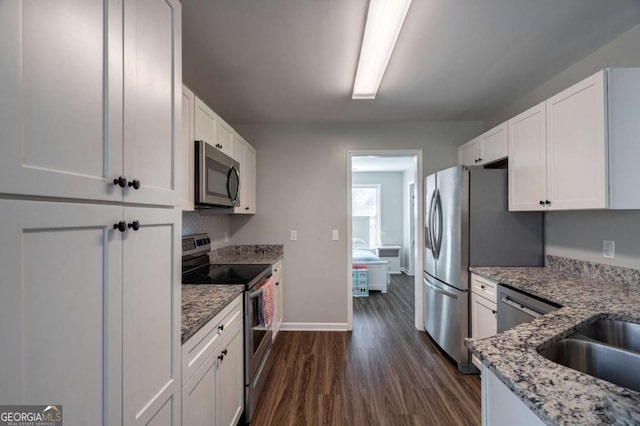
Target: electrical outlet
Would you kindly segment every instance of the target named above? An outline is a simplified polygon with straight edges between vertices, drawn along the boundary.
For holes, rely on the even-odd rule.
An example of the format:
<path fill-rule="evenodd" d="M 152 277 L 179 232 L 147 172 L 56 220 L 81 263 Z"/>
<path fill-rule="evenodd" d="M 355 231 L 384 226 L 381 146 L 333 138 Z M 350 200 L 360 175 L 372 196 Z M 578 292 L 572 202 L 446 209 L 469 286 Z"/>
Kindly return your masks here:
<path fill-rule="evenodd" d="M 291 230 L 290 233 L 290 240 L 292 241 L 296 241 L 297 239 L 297 231 L 295 230 Z"/>
<path fill-rule="evenodd" d="M 615 242 L 613 241 L 607 240 L 603 240 L 603 257 L 609 259 L 614 259 L 615 257 Z"/>
<path fill-rule="evenodd" d="M 332 240 L 334 241 L 338 241 L 339 239 L 339 231 L 337 230 L 332 230 Z"/>

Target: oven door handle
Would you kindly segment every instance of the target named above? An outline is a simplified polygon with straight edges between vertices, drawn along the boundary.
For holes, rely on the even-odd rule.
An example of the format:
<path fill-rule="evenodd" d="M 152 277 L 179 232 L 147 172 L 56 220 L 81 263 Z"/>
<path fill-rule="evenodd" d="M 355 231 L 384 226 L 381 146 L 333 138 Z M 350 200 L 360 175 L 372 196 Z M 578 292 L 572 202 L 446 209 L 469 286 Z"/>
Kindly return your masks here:
<path fill-rule="evenodd" d="M 253 299 L 258 297 L 263 294 L 263 289 L 261 288 L 253 292 L 249 293 L 248 297 L 250 298 L 248 299 Z"/>

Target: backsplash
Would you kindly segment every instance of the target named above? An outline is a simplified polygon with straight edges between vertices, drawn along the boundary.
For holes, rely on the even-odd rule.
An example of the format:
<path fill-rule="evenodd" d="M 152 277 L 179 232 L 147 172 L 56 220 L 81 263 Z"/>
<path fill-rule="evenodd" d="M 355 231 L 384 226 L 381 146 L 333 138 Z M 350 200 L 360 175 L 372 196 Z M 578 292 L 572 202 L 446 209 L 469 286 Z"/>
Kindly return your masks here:
<path fill-rule="evenodd" d="M 581 260 L 551 255 L 547 255 L 545 265 L 551 268 L 583 277 L 607 281 L 618 284 L 640 285 L 640 270 Z"/>
<path fill-rule="evenodd" d="M 211 249 L 218 249 L 229 245 L 230 225 L 230 220 L 229 215 L 223 214 L 215 214 L 205 211 L 196 211 L 192 212 L 182 212 L 182 236 L 200 233 L 207 233 L 211 240 Z"/>

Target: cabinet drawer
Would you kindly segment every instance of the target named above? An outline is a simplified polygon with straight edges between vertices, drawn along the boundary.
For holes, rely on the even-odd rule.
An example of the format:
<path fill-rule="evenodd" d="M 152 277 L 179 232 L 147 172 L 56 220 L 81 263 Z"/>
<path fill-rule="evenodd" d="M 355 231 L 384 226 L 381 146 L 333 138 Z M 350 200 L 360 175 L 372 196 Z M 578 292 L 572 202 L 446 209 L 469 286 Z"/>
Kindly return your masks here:
<path fill-rule="evenodd" d="M 182 382 L 186 383 L 216 349 L 237 324 L 243 322 L 242 293 L 228 305 L 217 315 L 206 324 L 182 346 Z"/>
<path fill-rule="evenodd" d="M 497 284 L 496 282 L 476 274 L 471 275 L 472 288 L 472 292 L 481 296 L 493 302 L 493 303 L 497 303 Z"/>

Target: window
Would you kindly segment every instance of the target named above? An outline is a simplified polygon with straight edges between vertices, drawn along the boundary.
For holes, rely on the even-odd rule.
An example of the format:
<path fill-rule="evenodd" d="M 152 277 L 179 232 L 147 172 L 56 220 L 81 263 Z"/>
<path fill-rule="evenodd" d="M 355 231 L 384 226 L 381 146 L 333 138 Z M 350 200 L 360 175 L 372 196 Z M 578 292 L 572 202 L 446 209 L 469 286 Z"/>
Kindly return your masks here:
<path fill-rule="evenodd" d="M 371 248 L 380 245 L 380 185 L 352 185 L 352 234 L 354 241 L 358 240 L 363 240 L 363 245 Z"/>

